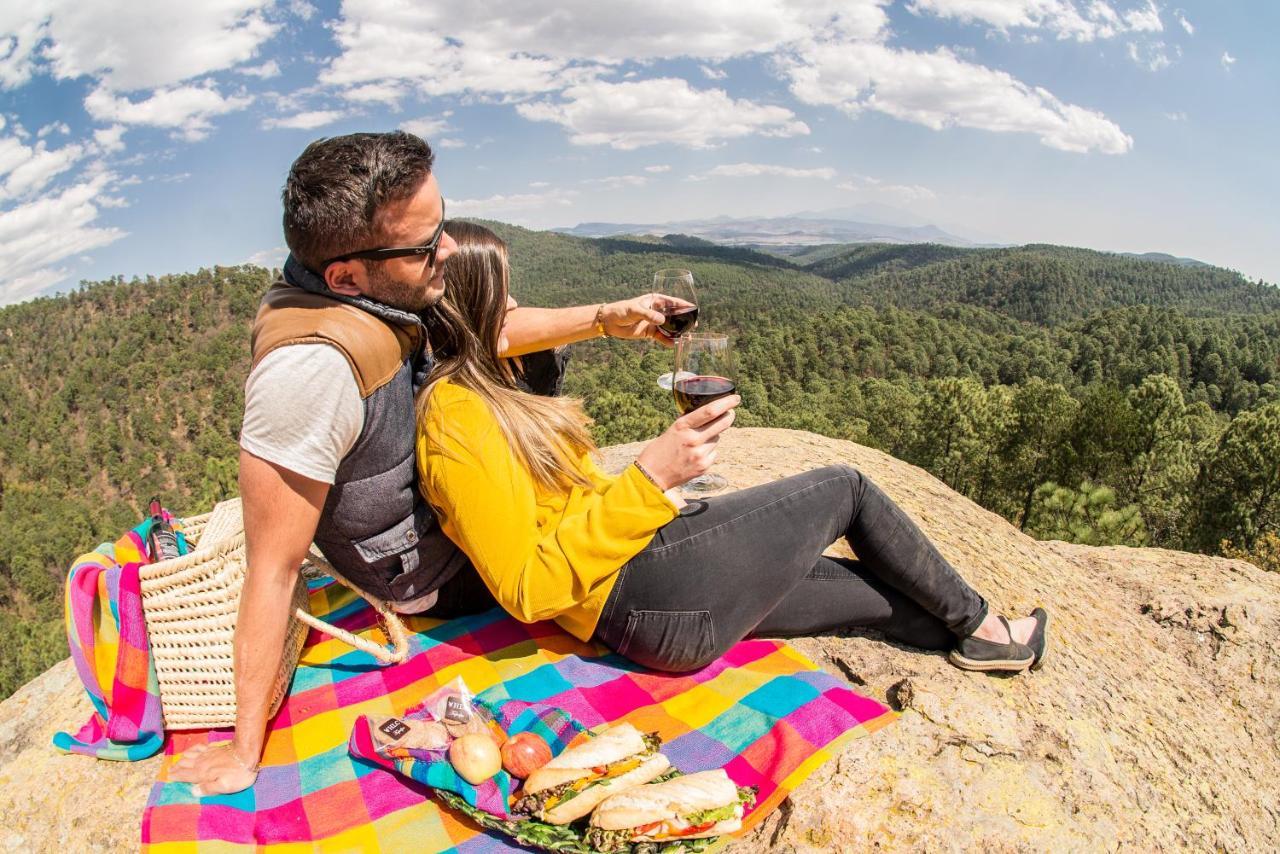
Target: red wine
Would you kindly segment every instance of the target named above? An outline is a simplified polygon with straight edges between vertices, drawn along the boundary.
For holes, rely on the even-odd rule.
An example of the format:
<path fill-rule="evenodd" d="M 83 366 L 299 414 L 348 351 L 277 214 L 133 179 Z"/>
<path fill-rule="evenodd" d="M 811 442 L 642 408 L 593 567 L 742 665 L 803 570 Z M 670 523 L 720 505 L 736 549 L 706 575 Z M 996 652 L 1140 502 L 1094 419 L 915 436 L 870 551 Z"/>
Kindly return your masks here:
<path fill-rule="evenodd" d="M 666 319 L 659 327 L 660 331 L 669 338 L 676 338 L 688 331 L 695 325 L 698 317 L 698 306 L 682 306 L 673 311 L 664 313 Z"/>
<path fill-rule="evenodd" d="M 733 381 L 720 376 L 695 376 L 677 380 L 674 385 L 675 402 L 683 415 L 720 398 L 735 393 L 736 387 Z"/>

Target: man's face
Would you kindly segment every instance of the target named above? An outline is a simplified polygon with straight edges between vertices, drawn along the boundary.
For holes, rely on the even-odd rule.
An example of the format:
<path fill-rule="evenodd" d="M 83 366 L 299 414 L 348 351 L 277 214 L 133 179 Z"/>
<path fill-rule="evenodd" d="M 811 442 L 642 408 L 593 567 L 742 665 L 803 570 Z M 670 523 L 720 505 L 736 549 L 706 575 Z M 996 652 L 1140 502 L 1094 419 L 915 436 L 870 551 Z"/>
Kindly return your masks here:
<path fill-rule="evenodd" d="M 434 266 L 428 266 L 426 256 L 395 258 L 377 262 L 363 262 L 367 275 L 361 290 L 369 297 L 390 306 L 417 313 L 436 303 L 444 292 L 443 263 L 456 249 L 456 242 L 446 233 L 441 235 Z M 436 178 L 432 173 L 415 194 L 402 201 L 387 205 L 379 212 L 377 223 L 382 236 L 379 243 L 387 247 L 424 245 L 428 243 L 439 227 L 443 214 L 442 199 Z"/>

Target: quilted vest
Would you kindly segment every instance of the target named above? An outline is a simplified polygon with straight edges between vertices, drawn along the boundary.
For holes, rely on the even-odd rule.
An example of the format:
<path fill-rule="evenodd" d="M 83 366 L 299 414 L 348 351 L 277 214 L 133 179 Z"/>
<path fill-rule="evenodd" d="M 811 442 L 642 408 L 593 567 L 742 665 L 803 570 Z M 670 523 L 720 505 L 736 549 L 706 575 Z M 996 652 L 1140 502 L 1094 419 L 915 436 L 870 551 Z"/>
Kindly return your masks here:
<path fill-rule="evenodd" d="M 279 281 L 265 295 L 255 321 L 252 336 L 252 365 L 279 347 L 297 344 L 325 344 L 335 347 L 348 361 L 364 404 L 364 420 L 358 439 L 338 467 L 313 539 L 323 554 L 347 579 L 375 597 L 401 603 L 438 589 L 468 562 L 466 558 L 443 533 L 416 487 L 414 395 L 430 364 L 423 364 L 424 327 L 393 322 L 355 305 Z"/>

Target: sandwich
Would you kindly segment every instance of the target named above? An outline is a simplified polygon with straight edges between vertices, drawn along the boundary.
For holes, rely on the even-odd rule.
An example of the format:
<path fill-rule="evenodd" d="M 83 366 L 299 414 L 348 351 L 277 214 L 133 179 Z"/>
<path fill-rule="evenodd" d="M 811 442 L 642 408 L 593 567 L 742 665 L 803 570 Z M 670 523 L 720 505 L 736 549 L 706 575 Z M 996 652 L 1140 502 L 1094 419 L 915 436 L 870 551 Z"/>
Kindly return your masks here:
<path fill-rule="evenodd" d="M 603 800 L 626 789 L 649 782 L 669 768 L 669 761 L 659 750 L 661 742 L 656 733 L 643 734 L 630 724 L 622 723 L 610 728 L 594 738 L 569 748 L 529 775 L 511 810 L 529 815 L 551 824 L 563 825 L 585 816 Z"/>
<path fill-rule="evenodd" d="M 595 809 L 584 839 L 593 850 L 608 852 L 628 849 L 632 843 L 658 843 L 716 836 L 741 830 L 744 811 L 755 804 L 754 788 L 736 786 L 722 768 L 672 778 L 632 788 L 604 799 Z"/>

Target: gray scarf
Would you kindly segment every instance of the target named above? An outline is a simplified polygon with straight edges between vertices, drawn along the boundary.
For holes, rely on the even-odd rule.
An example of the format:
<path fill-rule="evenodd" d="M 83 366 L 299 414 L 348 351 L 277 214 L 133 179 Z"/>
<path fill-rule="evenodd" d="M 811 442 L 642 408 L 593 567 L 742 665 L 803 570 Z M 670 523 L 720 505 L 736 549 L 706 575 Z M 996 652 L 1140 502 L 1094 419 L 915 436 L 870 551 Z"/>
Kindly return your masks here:
<path fill-rule="evenodd" d="M 415 326 L 419 329 L 422 346 L 414 357 L 414 382 L 415 388 L 423 384 L 433 365 L 430 349 L 426 344 L 428 337 L 427 327 L 423 316 L 378 302 L 362 295 L 353 297 L 336 293 L 329 288 L 323 278 L 309 270 L 290 253 L 284 264 L 283 277 L 286 283 L 312 293 L 350 305 L 390 323 L 402 326 Z"/>

